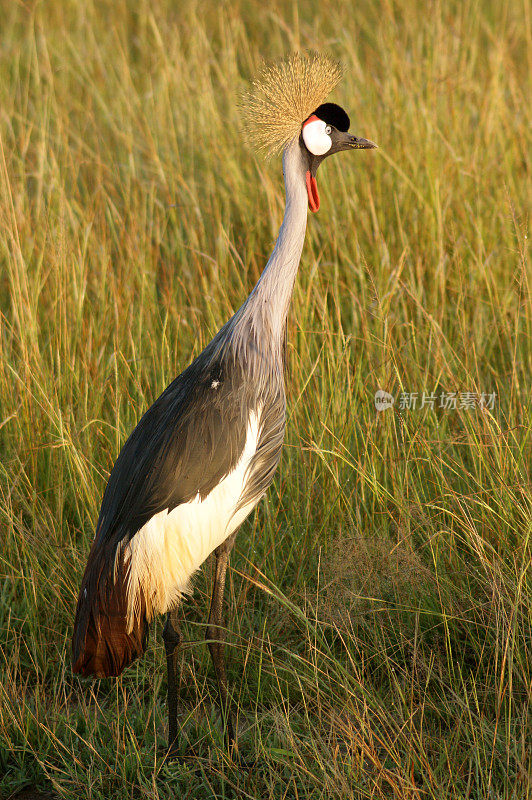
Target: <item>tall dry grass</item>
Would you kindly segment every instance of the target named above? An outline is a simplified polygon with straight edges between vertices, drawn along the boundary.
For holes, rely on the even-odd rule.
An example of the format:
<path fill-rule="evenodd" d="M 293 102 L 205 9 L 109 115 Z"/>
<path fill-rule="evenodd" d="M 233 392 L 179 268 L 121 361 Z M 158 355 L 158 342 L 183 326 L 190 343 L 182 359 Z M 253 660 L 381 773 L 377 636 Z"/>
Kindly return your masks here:
<path fill-rule="evenodd" d="M 67 798 L 181 797 L 342 798 L 523 798 L 531 794 L 531 592 L 530 577 L 531 323 L 528 221 L 530 190 L 530 11 L 526 1 L 276 3 L 147 0 L 103 2 L 0 3 L 0 303 L 0 493 L 0 796 L 34 783 Z M 259 760 L 249 773 L 226 757 L 203 635 L 210 583 L 208 566 L 185 610 L 186 645 L 182 663 L 183 763 L 168 765 L 159 749 L 165 741 L 164 669 L 157 625 L 147 657 L 119 680 L 89 684 L 71 676 L 69 642 L 76 594 L 109 468 L 137 418 L 246 297 L 269 253 L 284 210 L 280 164 L 255 158 L 242 136 L 237 100 L 261 60 L 300 48 L 324 49 L 343 61 L 347 74 L 334 98 L 351 112 L 353 132 L 378 141 L 380 151 L 339 156 L 319 170 L 322 209 L 310 222 L 289 325 L 289 426 L 281 469 L 269 495 L 239 533 L 228 589 L 229 660 L 245 758 Z M 372 400 L 377 389 L 410 393 L 497 393 L 494 409 L 395 409 L 377 413 Z"/>

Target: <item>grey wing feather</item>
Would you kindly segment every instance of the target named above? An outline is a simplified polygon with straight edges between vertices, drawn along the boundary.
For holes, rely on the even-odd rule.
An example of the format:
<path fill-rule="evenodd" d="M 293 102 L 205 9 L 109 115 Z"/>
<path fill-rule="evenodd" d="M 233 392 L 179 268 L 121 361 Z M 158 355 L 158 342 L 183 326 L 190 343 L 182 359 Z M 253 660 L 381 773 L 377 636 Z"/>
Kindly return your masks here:
<path fill-rule="evenodd" d="M 165 509 L 171 510 L 178 505 L 192 499 L 199 493 L 202 497 L 208 494 L 236 464 L 244 448 L 247 428 L 247 413 L 241 399 L 240 377 L 235 370 L 225 370 L 222 361 L 205 363 L 201 356 L 175 379 L 144 415 L 124 445 L 111 472 L 102 503 L 96 534 L 96 546 L 104 542 L 128 540 L 155 514 Z"/>

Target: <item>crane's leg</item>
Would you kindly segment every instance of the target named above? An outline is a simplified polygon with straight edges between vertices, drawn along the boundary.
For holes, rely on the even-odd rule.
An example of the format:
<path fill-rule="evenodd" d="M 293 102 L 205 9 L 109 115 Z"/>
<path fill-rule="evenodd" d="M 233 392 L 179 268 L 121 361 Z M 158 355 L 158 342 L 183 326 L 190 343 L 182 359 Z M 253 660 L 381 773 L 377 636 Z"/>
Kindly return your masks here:
<path fill-rule="evenodd" d="M 169 754 L 176 747 L 178 735 L 177 713 L 178 709 L 178 689 L 177 685 L 178 665 L 178 652 L 182 637 L 178 623 L 178 610 L 174 609 L 167 614 L 166 620 L 162 634 L 165 647 L 167 662 L 167 697 L 169 734 L 168 741 L 168 748 Z"/>
<path fill-rule="evenodd" d="M 224 656 L 224 646 L 225 634 L 222 624 L 222 614 L 226 572 L 230 554 L 236 536 L 236 532 L 215 550 L 216 566 L 208 625 L 206 631 L 206 637 L 217 679 L 222 717 L 225 722 L 226 730 L 229 746 L 236 744 L 235 732 L 230 707 Z"/>

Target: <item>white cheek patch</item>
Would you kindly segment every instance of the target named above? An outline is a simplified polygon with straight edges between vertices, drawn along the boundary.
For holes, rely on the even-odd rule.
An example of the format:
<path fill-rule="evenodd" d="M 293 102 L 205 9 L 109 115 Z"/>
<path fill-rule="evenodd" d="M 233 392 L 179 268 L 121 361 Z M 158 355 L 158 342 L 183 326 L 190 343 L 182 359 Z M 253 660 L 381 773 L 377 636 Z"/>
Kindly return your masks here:
<path fill-rule="evenodd" d="M 308 150 L 314 155 L 318 156 L 323 155 L 329 151 L 332 145 L 332 141 L 329 135 L 325 131 L 326 125 L 325 121 L 315 118 L 304 125 L 302 132 L 304 142 Z"/>

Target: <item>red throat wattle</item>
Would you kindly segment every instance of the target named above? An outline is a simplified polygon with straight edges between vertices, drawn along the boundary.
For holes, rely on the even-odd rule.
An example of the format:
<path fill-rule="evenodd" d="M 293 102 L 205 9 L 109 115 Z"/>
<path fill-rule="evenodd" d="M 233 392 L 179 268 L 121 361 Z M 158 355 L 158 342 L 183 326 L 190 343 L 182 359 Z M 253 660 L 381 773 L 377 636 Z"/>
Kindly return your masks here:
<path fill-rule="evenodd" d="M 308 197 L 308 201 L 309 209 L 313 212 L 317 212 L 320 205 L 320 201 L 318 192 L 317 183 L 315 176 L 311 175 L 310 169 L 306 171 L 306 184 Z"/>

